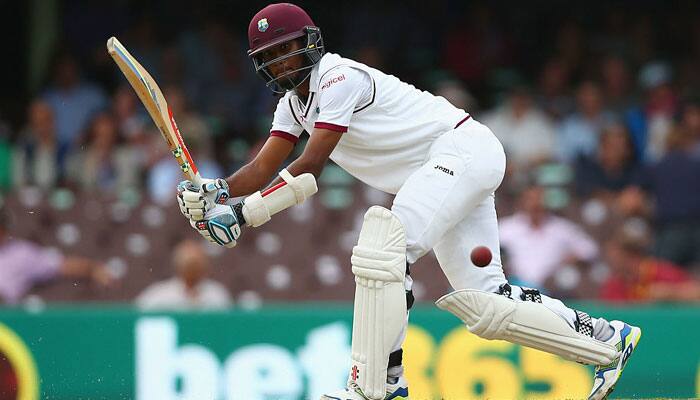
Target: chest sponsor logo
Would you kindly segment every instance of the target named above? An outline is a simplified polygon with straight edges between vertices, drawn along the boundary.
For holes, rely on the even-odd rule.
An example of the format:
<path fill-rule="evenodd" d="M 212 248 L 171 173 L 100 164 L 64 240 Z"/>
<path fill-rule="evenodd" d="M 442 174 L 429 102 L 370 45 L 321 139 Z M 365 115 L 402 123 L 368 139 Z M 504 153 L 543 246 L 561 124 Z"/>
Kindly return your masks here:
<path fill-rule="evenodd" d="M 345 80 L 345 77 L 343 73 L 342 75 L 335 77 L 329 80 L 322 84 L 321 89 L 322 90 L 329 88 L 330 86 L 334 84 Z"/>
<path fill-rule="evenodd" d="M 437 165 L 433 168 L 435 169 L 443 172 L 449 175 L 454 176 L 454 172 L 451 170 L 445 167 L 438 165 Z"/>

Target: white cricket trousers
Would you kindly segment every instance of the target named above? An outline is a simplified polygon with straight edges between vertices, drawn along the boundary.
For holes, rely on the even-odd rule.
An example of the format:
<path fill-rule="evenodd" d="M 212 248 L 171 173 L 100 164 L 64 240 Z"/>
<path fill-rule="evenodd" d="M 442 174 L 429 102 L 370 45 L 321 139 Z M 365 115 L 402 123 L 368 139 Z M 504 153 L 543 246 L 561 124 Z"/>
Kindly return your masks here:
<path fill-rule="evenodd" d="M 431 146 L 425 163 L 408 178 L 395 197 L 392 210 L 402 223 L 406 234 L 407 248 L 407 261 L 412 264 L 432 249 L 451 285 L 456 289 L 472 288 L 492 292 L 497 291 L 499 286 L 506 282 L 500 259 L 497 217 L 495 208 L 494 193 L 503 180 L 506 164 L 503 147 L 488 127 L 470 118 L 457 128 L 442 134 Z M 481 268 L 475 267 L 470 261 L 470 253 L 473 248 L 480 245 L 486 246 L 492 251 L 493 259 L 489 266 Z"/>
<path fill-rule="evenodd" d="M 496 293 L 500 285 L 507 282 L 502 269 L 494 193 L 501 183 L 505 174 L 506 159 L 502 145 L 488 127 L 470 118 L 457 128 L 445 133 L 437 139 L 431 147 L 425 163 L 408 178 L 395 197 L 392 210 L 404 226 L 407 244 L 407 262 L 413 263 L 432 249 L 444 273 L 455 290 L 466 289 L 476 289 Z M 575 311 L 565 306 L 561 301 L 542 295 L 543 304 L 562 317 L 573 327 L 576 319 Z M 488 247 L 494 255 L 491 264 L 482 268 L 474 266 L 470 260 L 471 249 L 479 245 Z M 514 286 L 512 297 L 518 300 L 521 293 L 519 287 Z M 405 335 L 405 328 L 394 349 L 400 348 Z M 408 278 L 406 283 L 409 290 L 412 281 Z"/>

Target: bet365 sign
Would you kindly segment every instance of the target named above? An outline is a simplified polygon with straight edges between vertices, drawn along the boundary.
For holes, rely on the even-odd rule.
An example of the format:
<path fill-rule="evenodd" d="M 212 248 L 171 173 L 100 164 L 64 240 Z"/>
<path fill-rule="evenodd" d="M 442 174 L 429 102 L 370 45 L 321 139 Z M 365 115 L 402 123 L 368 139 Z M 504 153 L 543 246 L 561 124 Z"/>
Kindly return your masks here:
<path fill-rule="evenodd" d="M 237 348 L 221 361 L 210 349 L 198 344 L 179 343 L 177 322 L 168 317 L 139 318 L 136 325 L 136 386 L 137 399 L 244 399 L 249 400 L 318 398 L 322 393 L 343 387 L 347 378 L 350 354 L 350 327 L 344 322 L 332 323 L 308 331 L 305 344 L 294 351 L 275 344 L 255 344 Z M 462 327 L 457 327 L 438 342 L 424 329 L 413 325 L 409 328 L 404 354 L 411 397 L 416 399 L 523 398 L 581 398 L 587 396 L 592 384 L 592 369 L 549 354 L 499 341 L 487 341 L 477 338 Z"/>
<path fill-rule="evenodd" d="M 238 348 L 221 361 L 207 348 L 196 344 L 178 343 L 178 327 L 173 319 L 167 317 L 141 318 L 136 325 L 136 391 L 138 400 L 165 399 L 189 400 L 202 399 L 244 399 L 249 400 L 319 398 L 323 392 L 344 387 L 350 354 L 349 340 L 350 330 L 342 323 L 334 323 L 311 330 L 307 335 L 306 344 L 293 353 L 284 347 L 272 344 L 256 344 Z"/>
<path fill-rule="evenodd" d="M 351 324 L 349 307 L 321 308 L 305 305 L 263 309 L 253 312 L 234 310 L 225 312 L 144 314 L 132 309 L 106 310 L 102 308 L 50 309 L 40 312 L 0 308 L 0 397 L 22 400 L 54 399 L 217 400 L 276 400 L 317 399 L 322 393 L 343 387 L 349 371 Z M 432 308 L 419 308 L 413 312 L 405 346 L 405 365 L 412 399 L 443 399 L 456 400 L 482 398 L 525 399 L 586 398 L 592 382 L 592 369 L 542 352 L 499 341 L 485 341 L 471 334 L 451 316 Z M 627 398 L 700 398 L 700 346 L 697 340 L 700 306 L 663 305 L 619 309 L 609 316 L 632 319 L 645 329 L 645 335 L 616 391 L 616 395 Z"/>

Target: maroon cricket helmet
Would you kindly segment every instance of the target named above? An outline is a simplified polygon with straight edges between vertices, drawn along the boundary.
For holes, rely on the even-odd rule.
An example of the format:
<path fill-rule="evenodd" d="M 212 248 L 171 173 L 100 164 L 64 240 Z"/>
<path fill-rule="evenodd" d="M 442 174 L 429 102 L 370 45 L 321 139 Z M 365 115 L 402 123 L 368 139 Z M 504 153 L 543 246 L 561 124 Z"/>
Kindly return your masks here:
<path fill-rule="evenodd" d="M 255 14 L 249 25 L 248 31 L 249 47 L 248 54 L 254 64 L 256 71 L 274 92 L 281 93 L 294 89 L 308 78 L 314 65 L 319 62 L 324 52 L 324 48 L 320 30 L 314 23 L 310 17 L 302 8 L 290 3 L 278 3 L 269 5 Z M 304 66 L 278 77 L 273 76 L 268 69 L 270 65 L 298 55 L 304 56 Z M 300 49 L 271 60 L 262 57 L 267 49 L 295 39 L 300 39 L 302 45 Z"/>

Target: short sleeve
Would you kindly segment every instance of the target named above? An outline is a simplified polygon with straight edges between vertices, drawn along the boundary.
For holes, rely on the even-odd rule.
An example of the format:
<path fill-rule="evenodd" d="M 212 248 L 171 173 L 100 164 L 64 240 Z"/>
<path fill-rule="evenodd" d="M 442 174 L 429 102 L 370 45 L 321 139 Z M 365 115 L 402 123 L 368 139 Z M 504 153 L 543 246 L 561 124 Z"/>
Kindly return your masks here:
<path fill-rule="evenodd" d="M 314 126 L 316 128 L 327 129 L 342 133 L 347 131 L 352 115 L 360 107 L 364 107 L 365 103 L 371 100 L 373 93 L 373 86 L 372 79 L 367 72 L 350 67 L 343 66 L 332 69 L 321 77 L 318 94 L 319 115 Z"/>
<path fill-rule="evenodd" d="M 274 113 L 272 127 L 270 131 L 270 136 L 274 136 L 281 137 L 295 143 L 298 141 L 300 136 L 303 131 L 303 127 L 298 122 L 293 113 L 290 97 L 288 95 L 281 98 Z"/>

